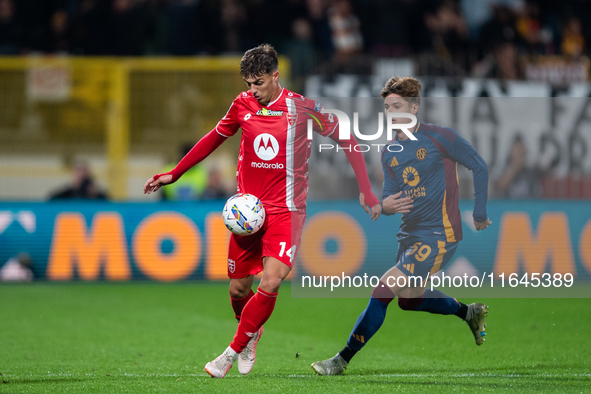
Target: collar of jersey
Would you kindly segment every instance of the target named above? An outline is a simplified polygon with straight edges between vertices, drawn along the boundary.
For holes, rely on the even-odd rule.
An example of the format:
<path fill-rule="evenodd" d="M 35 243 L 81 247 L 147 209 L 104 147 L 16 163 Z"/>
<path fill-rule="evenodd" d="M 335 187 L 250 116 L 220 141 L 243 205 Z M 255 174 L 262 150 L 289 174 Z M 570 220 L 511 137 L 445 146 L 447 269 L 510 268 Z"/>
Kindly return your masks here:
<path fill-rule="evenodd" d="M 273 101 L 271 102 L 266 106 L 263 107 L 269 108 L 270 107 L 278 101 L 282 96 L 284 92 L 284 88 L 280 85 L 281 89 L 281 91 L 277 98 Z"/>

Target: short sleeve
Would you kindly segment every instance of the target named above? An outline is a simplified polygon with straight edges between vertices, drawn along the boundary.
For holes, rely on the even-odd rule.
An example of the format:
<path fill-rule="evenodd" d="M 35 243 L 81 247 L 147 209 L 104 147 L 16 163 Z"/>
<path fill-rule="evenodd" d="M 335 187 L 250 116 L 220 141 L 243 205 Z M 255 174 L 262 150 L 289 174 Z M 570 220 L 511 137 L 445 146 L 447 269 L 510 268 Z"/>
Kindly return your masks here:
<path fill-rule="evenodd" d="M 313 130 L 317 133 L 325 137 L 332 136 L 338 128 L 338 119 L 333 113 L 321 113 L 324 108 L 318 101 L 305 98 L 302 110 L 305 116 L 306 122 L 311 119 Z"/>
<path fill-rule="evenodd" d="M 338 118 L 334 114 L 330 113 L 321 114 L 323 118 L 323 127 L 316 131 L 321 135 L 327 137 L 332 136 L 338 128 Z"/>
<path fill-rule="evenodd" d="M 240 124 L 238 114 L 239 100 L 238 96 L 232 103 L 226 114 L 218 123 L 215 129 L 217 133 L 225 137 L 229 137 L 235 135 L 239 128 Z"/>

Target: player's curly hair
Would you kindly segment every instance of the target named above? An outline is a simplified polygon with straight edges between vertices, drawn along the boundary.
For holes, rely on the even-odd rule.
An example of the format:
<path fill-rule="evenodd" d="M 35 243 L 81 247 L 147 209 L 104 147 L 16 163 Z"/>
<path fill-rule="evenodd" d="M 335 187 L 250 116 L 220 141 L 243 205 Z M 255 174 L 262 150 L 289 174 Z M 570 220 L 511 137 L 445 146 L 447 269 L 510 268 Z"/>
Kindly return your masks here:
<path fill-rule="evenodd" d="M 421 84 L 416 78 L 408 77 L 391 77 L 386 83 L 380 94 L 382 98 L 384 98 L 391 94 L 396 94 L 402 97 L 408 102 L 413 103 L 420 104 Z"/>
<path fill-rule="evenodd" d="M 278 68 L 278 59 L 276 50 L 269 44 L 262 44 L 245 52 L 240 62 L 240 73 L 244 78 L 257 77 L 276 71 Z"/>

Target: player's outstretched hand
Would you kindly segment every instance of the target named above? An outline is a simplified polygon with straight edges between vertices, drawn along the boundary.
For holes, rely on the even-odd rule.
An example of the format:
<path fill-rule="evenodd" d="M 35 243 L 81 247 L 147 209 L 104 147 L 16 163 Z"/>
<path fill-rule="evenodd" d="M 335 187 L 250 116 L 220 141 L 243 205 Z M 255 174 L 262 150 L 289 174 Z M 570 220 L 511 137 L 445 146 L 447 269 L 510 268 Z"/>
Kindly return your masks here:
<path fill-rule="evenodd" d="M 413 201 L 411 198 L 407 197 L 400 198 L 403 192 L 398 192 L 398 193 L 391 195 L 384 199 L 382 203 L 383 209 L 385 214 L 390 215 L 397 213 L 409 213 L 412 206 Z"/>
<path fill-rule="evenodd" d="M 144 194 L 149 194 L 158 190 L 163 186 L 172 183 L 173 177 L 171 174 L 157 174 L 146 182 L 143 189 Z"/>
<path fill-rule="evenodd" d="M 488 219 L 487 218 L 484 222 L 480 222 L 474 221 L 474 224 L 477 231 L 483 230 L 487 228 L 488 226 L 492 224 L 492 222 Z"/>
<path fill-rule="evenodd" d="M 371 206 L 371 211 L 366 202 L 364 193 L 360 193 L 359 200 L 361 205 L 365 211 L 369 214 L 371 219 L 375 222 L 379 217 L 382 211 L 382 207 L 377 198 L 371 192 L 371 196 L 368 199 L 368 203 L 378 202 Z"/>

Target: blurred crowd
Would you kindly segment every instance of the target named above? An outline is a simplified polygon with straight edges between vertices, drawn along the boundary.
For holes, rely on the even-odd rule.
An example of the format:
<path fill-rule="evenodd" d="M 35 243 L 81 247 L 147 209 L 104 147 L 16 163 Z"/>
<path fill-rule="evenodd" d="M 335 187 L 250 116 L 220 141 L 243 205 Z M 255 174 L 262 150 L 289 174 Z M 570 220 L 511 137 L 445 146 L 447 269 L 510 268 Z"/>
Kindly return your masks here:
<path fill-rule="evenodd" d="M 0 55 L 65 54 L 96 56 L 178 56 L 238 54 L 263 42 L 269 42 L 291 59 L 291 75 L 297 87 L 308 74 L 341 72 L 357 74 L 372 73 L 372 58 L 393 57 L 410 57 L 414 59 L 420 76 L 447 76 L 516 79 L 524 78 L 523 58 L 545 55 L 575 60 L 588 54 L 591 40 L 591 0 L 257 0 L 0 0 Z M 493 182 L 497 197 L 514 198 L 557 198 L 591 196 L 591 180 L 565 177 L 564 184 L 558 184 L 541 169 L 527 167 L 524 160 L 526 147 L 521 139 L 516 139 L 502 176 Z M 219 169 L 212 168 L 196 168 L 175 186 L 165 189 L 160 196 L 167 200 L 225 199 L 233 190 Z M 52 199 L 82 198 L 107 200 L 109 195 L 96 184 L 86 164 L 75 166 L 70 184 L 50 194 Z M 556 190 L 566 190 L 565 194 L 557 194 Z"/>
<path fill-rule="evenodd" d="M 293 73 L 296 78 L 318 70 L 318 66 L 348 68 L 352 72 L 362 72 L 368 56 L 413 56 L 418 57 L 421 75 L 469 75 L 514 79 L 524 76 L 517 61 L 517 55 L 562 55 L 575 58 L 586 53 L 590 34 L 591 4 L 589 0 L 405 0 L 0 0 L 0 54 L 65 53 L 80 55 L 110 55 L 121 56 L 164 55 L 187 56 L 202 54 L 239 53 L 262 42 L 271 42 L 281 53 L 291 56 L 293 63 Z"/>
<path fill-rule="evenodd" d="M 161 189 L 157 196 L 164 201 L 185 201 L 224 200 L 235 194 L 236 186 L 235 178 L 226 176 L 221 169 L 222 163 L 213 158 L 206 162 L 193 166 L 176 182 Z M 53 191 L 49 195 L 49 201 L 78 200 L 84 200 L 105 201 L 109 200 L 109 195 L 97 182 L 89 164 L 83 160 L 78 160 L 72 167 L 71 178 L 69 182 Z M 180 152 L 179 161 L 186 155 L 194 144 L 182 144 Z M 176 165 L 176 161 L 163 168 L 163 172 L 171 171 Z"/>

